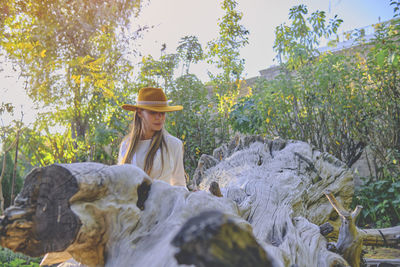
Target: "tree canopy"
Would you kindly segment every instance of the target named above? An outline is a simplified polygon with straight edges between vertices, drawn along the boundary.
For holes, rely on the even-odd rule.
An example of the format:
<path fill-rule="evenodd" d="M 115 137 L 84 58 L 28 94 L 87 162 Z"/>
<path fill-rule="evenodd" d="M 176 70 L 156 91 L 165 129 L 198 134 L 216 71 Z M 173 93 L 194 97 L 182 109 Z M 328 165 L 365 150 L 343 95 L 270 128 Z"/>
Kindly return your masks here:
<path fill-rule="evenodd" d="M 30 153 L 44 154 L 38 157 L 37 163 L 48 164 L 55 161 L 69 161 L 95 159 L 95 149 L 99 136 L 116 135 L 115 129 L 120 129 L 119 120 L 114 119 L 120 115 L 114 113 L 116 107 L 134 91 L 132 87 L 132 77 L 133 65 L 128 59 L 131 40 L 137 37 L 141 29 L 134 32 L 128 27 L 133 16 L 137 15 L 140 10 L 141 0 L 126 1 L 122 0 L 98 1 L 32 1 L 8 0 L 3 2 L 2 11 L 4 15 L 0 22 L 0 44 L 9 58 L 19 66 L 27 82 L 26 91 L 40 110 L 39 120 L 35 122 L 35 135 L 27 134 L 31 145 L 38 141 L 31 149 L 40 148 Z M 61 143 L 50 137 L 56 127 Z M 68 157 L 67 154 L 71 154 L 71 149 L 77 157 Z M 112 137 L 109 142 L 103 143 L 102 147 L 112 142 Z M 55 149 L 58 153 L 50 153 Z"/>

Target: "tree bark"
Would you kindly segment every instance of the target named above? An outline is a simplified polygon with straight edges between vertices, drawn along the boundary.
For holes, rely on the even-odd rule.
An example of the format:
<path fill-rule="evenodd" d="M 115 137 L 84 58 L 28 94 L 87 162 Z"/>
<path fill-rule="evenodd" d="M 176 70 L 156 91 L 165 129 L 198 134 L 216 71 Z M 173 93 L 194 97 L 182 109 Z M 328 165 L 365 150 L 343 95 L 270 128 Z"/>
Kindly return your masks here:
<path fill-rule="evenodd" d="M 340 217 L 342 222 L 340 227 L 339 232 L 338 240 L 336 244 L 336 248 L 339 254 L 341 254 L 348 262 L 352 267 L 359 267 L 361 262 L 361 254 L 363 243 L 363 235 L 356 226 L 356 221 L 357 217 L 360 213 L 362 206 L 357 206 L 355 210 L 351 213 L 349 212 L 339 203 L 331 192 L 325 192 L 325 194 L 332 206 L 336 211 Z"/>
<path fill-rule="evenodd" d="M 34 256 L 51 252 L 67 252 L 77 261 L 90 266 L 165 266 L 174 267 L 179 266 L 174 256 L 177 250 L 170 242 L 182 248 L 180 260 L 191 261 L 199 266 L 203 264 L 228 262 L 234 266 L 243 262 L 276 266 L 349 266 L 348 262 L 338 254 L 327 250 L 327 239 L 321 234 L 319 225 L 330 220 L 334 222 L 339 219 L 334 209 L 322 192 L 329 189 L 345 207 L 351 203 L 353 176 L 345 165 L 329 154 L 318 152 L 304 142 L 278 140 L 265 140 L 260 136 L 238 138 L 214 151 L 214 156 L 210 156 L 213 167 L 201 169 L 202 180 L 199 185 L 200 191 L 190 192 L 184 188 L 170 185 L 162 181 L 153 181 L 141 170 L 129 164 L 113 166 L 92 163 L 58 164 L 32 171 L 26 179 L 24 187 L 15 202 L 15 206 L 6 210 L 4 219 L 0 222 L 0 245 Z M 213 182 L 219 185 L 221 198 L 214 196 L 207 190 Z M 208 235 L 196 234 L 203 224 Z M 184 223 L 197 215 L 196 224 Z M 204 216 L 205 212 L 216 211 L 213 216 Z M 177 235 L 181 243 L 172 242 Z"/>
<path fill-rule="evenodd" d="M 117 231 L 116 235 L 133 229 L 125 226 L 137 216 L 138 211 L 143 208 L 149 189 L 150 182 L 145 174 L 135 168 L 133 170 L 122 166 L 116 168 L 94 163 L 55 165 L 35 169 L 27 175 L 23 189 L 15 200 L 15 205 L 5 210 L 5 215 L 0 224 L 0 245 L 34 257 L 42 256 L 47 253 L 66 251 L 79 261 L 90 266 L 104 265 L 106 239 L 110 237 L 111 231 L 105 227 L 118 216 L 123 216 L 120 221 L 124 231 Z M 110 207 L 109 199 L 113 199 L 115 206 Z M 125 212 L 121 212 L 121 207 L 125 208 Z M 132 178 L 132 174 L 138 176 Z M 119 199 L 122 195 L 124 199 Z M 133 228 L 137 225 L 133 224 Z M 115 225 L 111 227 L 115 229 Z"/>
<path fill-rule="evenodd" d="M 262 246 L 258 244 L 252 233 L 252 229 L 236 223 L 235 218 L 231 218 L 218 211 L 208 211 L 200 214 L 190 219 L 183 225 L 181 229 L 172 241 L 172 245 L 178 247 L 180 251 L 174 255 L 179 264 L 194 265 L 198 267 L 232 267 L 255 266 L 274 267 L 280 265 L 269 258 Z"/>
<path fill-rule="evenodd" d="M 3 215 L 4 211 L 4 198 L 2 186 L 2 182 L 5 174 L 6 168 L 6 156 L 9 151 L 10 151 L 15 144 L 15 139 L 14 142 L 7 148 L 3 149 L 3 156 L 2 171 L 0 175 L 0 215 Z M 3 144 L 3 147 L 5 147 L 5 144 Z"/>
<path fill-rule="evenodd" d="M 13 170 L 12 182 L 11 191 L 11 205 L 15 204 L 14 203 L 15 193 L 15 185 L 16 175 L 18 159 L 19 138 L 20 133 L 20 129 L 18 129 L 16 137 L 15 154 Z"/>
<path fill-rule="evenodd" d="M 364 241 L 364 245 L 375 246 L 388 246 L 395 247 L 400 245 L 400 226 L 394 226 L 396 227 L 377 229 L 360 229 L 360 230 L 364 236 L 363 243 Z"/>
<path fill-rule="evenodd" d="M 357 216 L 359 215 L 362 208 L 361 206 L 357 206 L 355 210 L 351 213 L 344 208 L 335 198 L 332 193 L 326 192 L 325 195 L 340 216 L 342 221 L 339 231 L 338 241 L 335 246 L 339 253 L 354 267 L 360 266 L 361 252 L 363 245 L 378 246 L 398 246 L 400 243 L 400 226 L 380 229 L 359 229 L 355 224 Z"/>

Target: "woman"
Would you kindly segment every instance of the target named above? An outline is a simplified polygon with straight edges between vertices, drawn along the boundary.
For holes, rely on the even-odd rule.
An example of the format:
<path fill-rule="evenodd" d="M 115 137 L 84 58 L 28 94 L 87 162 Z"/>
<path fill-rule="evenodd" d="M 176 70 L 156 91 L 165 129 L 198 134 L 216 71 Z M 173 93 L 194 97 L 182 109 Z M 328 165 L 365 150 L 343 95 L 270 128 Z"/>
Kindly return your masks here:
<path fill-rule="evenodd" d="M 137 105 L 132 105 L 126 104 L 121 107 L 126 110 L 134 111 L 134 118 L 131 131 L 124 139 L 120 146 L 118 161 L 119 164 L 134 164 L 143 170 L 153 179 L 157 179 L 162 180 L 173 185 L 186 186 L 186 182 L 183 164 L 183 145 L 181 140 L 167 133 L 164 129 L 164 125 L 166 116 L 166 112 L 178 111 L 183 109 L 181 105 L 173 106 L 169 106 L 166 95 L 161 88 L 155 88 L 148 87 L 140 89 L 138 96 Z"/>

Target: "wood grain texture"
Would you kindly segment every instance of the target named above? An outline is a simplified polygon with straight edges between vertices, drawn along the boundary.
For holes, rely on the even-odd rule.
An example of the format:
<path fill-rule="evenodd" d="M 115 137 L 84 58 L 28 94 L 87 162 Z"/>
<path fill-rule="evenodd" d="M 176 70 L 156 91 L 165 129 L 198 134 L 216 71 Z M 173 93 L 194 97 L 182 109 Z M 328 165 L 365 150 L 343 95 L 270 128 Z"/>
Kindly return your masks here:
<path fill-rule="evenodd" d="M 180 249 L 174 256 L 180 264 L 194 265 L 198 267 L 234 267 L 253 266 L 274 267 L 280 265 L 269 259 L 264 249 L 257 242 L 252 233 L 252 229 L 236 223 L 234 218 L 231 218 L 218 211 L 206 211 L 190 219 L 183 225 L 181 229 L 172 241 L 172 244 Z"/>
<path fill-rule="evenodd" d="M 37 199 L 39 190 L 27 183 L 24 190 L 29 193 L 27 199 L 21 199 L 21 205 L 9 209 L 1 223 L 0 232 L 1 244 L 28 253 L 37 245 L 42 248 L 40 254 L 63 248 L 79 262 L 88 266 L 130 266 L 134 267 L 153 266 L 178 267 L 178 263 L 174 256 L 180 250 L 170 243 L 183 228 L 186 222 L 196 216 L 203 216 L 205 212 L 216 211 L 219 219 L 220 230 L 212 232 L 207 241 L 203 250 L 198 249 L 207 260 L 199 264 L 225 258 L 231 260 L 230 264 L 240 264 L 239 247 L 245 252 L 248 248 L 259 258 L 245 261 L 268 262 L 275 266 L 327 266 L 349 266 L 343 257 L 327 249 L 328 243 L 318 226 L 328 221 L 336 228 L 340 218 L 323 193 L 328 189 L 346 209 L 349 205 L 353 195 L 353 176 L 343 163 L 327 153 L 321 153 L 304 142 L 266 139 L 259 136 L 236 137 L 237 138 L 215 150 L 213 155 L 205 156 L 197 171 L 200 191 L 190 192 L 182 187 L 172 186 L 162 181 L 152 180 L 142 171 L 130 164 L 113 166 L 91 163 L 83 163 L 56 165 L 72 176 L 77 185 L 77 191 L 70 195 L 65 195 L 61 213 L 68 209 L 79 219 L 76 228 L 62 224 L 60 232 L 72 231 L 70 237 L 60 241 L 59 247 L 52 245 L 39 245 L 41 238 L 32 234 L 38 220 L 33 218 L 44 209 L 46 201 L 31 203 L 33 199 Z M 43 192 L 57 191 L 65 180 L 60 180 L 43 186 Z M 213 182 L 218 183 L 220 191 L 218 198 L 207 190 Z M 218 254 L 206 251 L 207 246 L 217 248 Z M 40 235 L 51 238 L 41 227 Z M 57 172 L 48 181 L 55 181 Z M 57 204 L 56 212 L 58 221 L 58 207 L 62 204 Z M 241 237 L 249 242 L 241 243 Z M 193 249 L 198 246 L 193 242 Z"/>
<path fill-rule="evenodd" d="M 36 169 L 27 175 L 24 187 L 16 199 L 14 206 L 6 210 L 4 218 L 1 223 L 1 236 L 0 241 L 1 245 L 34 257 L 40 256 L 50 251 L 63 251 L 73 242 L 80 228 L 81 223 L 77 215 L 73 213 L 70 207 L 69 200 L 78 190 L 78 185 L 77 181 L 71 173 L 66 169 L 57 165 L 52 165 L 47 167 Z"/>

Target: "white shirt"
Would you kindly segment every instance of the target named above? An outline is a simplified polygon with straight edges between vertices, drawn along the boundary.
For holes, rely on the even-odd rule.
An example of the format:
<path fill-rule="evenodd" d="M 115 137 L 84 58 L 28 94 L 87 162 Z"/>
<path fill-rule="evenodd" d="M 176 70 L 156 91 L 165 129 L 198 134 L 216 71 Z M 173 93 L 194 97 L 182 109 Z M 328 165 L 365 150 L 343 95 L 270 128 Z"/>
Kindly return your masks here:
<path fill-rule="evenodd" d="M 162 169 L 162 165 L 161 152 L 159 148 L 154 158 L 153 166 L 149 176 L 153 179 L 162 180 L 172 185 L 185 186 L 186 188 L 186 182 L 183 164 L 183 145 L 181 140 L 169 134 L 164 135 L 167 146 L 167 149 L 163 146 L 163 155 L 164 165 Z M 146 155 L 150 147 L 151 139 L 146 140 L 140 140 L 139 142 L 131 163 L 144 170 L 145 160 Z M 118 159 L 118 163 L 121 164 L 123 158 L 128 148 L 128 144 L 127 140 L 124 140 L 120 147 Z"/>

